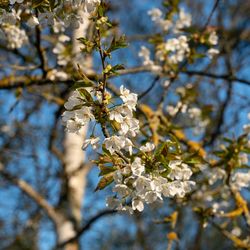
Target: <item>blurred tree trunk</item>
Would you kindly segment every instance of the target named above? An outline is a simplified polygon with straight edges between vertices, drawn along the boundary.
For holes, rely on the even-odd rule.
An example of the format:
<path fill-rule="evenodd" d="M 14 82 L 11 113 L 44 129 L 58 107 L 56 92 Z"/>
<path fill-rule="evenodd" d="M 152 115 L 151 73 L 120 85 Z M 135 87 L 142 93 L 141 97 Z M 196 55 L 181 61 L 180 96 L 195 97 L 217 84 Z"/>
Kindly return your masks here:
<path fill-rule="evenodd" d="M 82 208 L 87 182 L 87 178 L 90 168 L 89 164 L 86 164 L 85 159 L 85 152 L 81 148 L 84 140 L 85 140 L 88 128 L 88 124 L 82 128 L 79 134 L 76 134 L 65 132 L 64 145 L 64 172 L 66 180 L 66 187 L 61 187 L 64 191 L 62 203 L 59 207 L 60 215 L 60 222 L 58 227 L 57 225 L 58 242 L 59 244 L 66 241 L 71 238 L 74 237 L 82 222 Z M 84 58 L 81 54 L 79 41 L 75 40 L 80 37 L 86 36 L 89 25 L 89 16 L 83 9 L 79 9 L 77 14 L 82 16 L 83 22 L 78 29 L 73 31 L 72 38 L 73 52 L 76 56 L 76 64 L 79 64 L 83 68 L 85 72 L 90 73 L 92 66 L 92 57 Z M 75 250 L 79 249 L 79 243 L 76 239 L 76 241 L 65 245 L 64 250 Z"/>

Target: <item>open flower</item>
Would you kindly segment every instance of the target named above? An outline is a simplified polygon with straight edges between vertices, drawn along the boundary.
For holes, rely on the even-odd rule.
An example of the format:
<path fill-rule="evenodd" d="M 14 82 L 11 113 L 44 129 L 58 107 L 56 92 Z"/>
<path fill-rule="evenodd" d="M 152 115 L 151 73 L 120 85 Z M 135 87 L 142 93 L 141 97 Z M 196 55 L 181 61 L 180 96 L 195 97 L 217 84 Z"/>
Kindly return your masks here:
<path fill-rule="evenodd" d="M 85 150 L 90 144 L 94 150 L 97 149 L 98 145 L 99 146 L 98 142 L 99 144 L 100 138 L 98 137 L 93 137 L 89 139 L 87 139 L 85 140 L 82 146 L 82 150 Z"/>

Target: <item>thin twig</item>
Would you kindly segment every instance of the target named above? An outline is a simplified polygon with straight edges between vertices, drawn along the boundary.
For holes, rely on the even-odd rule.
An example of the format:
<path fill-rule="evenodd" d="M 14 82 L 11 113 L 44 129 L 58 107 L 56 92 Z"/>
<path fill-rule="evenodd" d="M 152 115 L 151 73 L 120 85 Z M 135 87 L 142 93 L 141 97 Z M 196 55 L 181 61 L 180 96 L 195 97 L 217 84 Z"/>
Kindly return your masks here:
<path fill-rule="evenodd" d="M 98 214 L 94 216 L 86 222 L 86 224 L 79 230 L 77 232 L 75 236 L 62 243 L 58 246 L 59 248 L 64 246 L 70 243 L 75 241 L 76 240 L 86 231 L 99 219 L 107 215 L 113 214 L 117 212 L 116 210 L 104 210 L 98 213 Z"/>
<path fill-rule="evenodd" d="M 36 39 L 36 47 L 40 61 L 40 67 L 43 73 L 43 77 L 45 78 L 47 74 L 47 64 L 46 66 L 47 62 L 46 55 L 44 49 L 42 48 L 41 41 L 41 27 L 42 26 L 38 25 L 35 27 Z M 36 15 L 38 15 L 38 12 L 36 12 Z"/>
<path fill-rule="evenodd" d="M 220 0 L 216 0 L 215 4 L 214 5 L 208 18 L 202 30 L 205 31 L 210 22 L 213 15 L 215 11 L 218 6 Z"/>
<path fill-rule="evenodd" d="M 142 93 L 138 96 L 138 98 L 139 100 L 148 94 L 153 88 L 157 82 L 160 78 L 159 74 L 158 76 L 155 77 L 152 82 L 148 89 L 147 89 Z"/>

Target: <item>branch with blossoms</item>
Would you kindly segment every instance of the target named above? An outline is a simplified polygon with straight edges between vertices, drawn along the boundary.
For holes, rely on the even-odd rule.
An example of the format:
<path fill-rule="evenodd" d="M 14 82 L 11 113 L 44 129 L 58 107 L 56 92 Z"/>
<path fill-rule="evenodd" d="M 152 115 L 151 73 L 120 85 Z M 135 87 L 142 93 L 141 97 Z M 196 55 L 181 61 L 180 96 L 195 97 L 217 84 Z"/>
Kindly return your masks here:
<path fill-rule="evenodd" d="M 142 45 L 139 55 L 143 60 L 143 66 L 137 69 L 125 70 L 122 65 L 113 65 L 105 62 L 107 58 L 111 58 L 113 51 L 125 47 L 126 43 L 123 36 L 119 38 L 106 36 L 107 30 L 112 29 L 112 25 L 105 13 L 105 4 L 100 3 L 92 17 L 96 27 L 96 34 L 91 41 L 83 37 L 79 39 L 84 46 L 83 51 L 88 52 L 95 50 L 99 52 L 102 69 L 102 77 L 96 82 L 84 75 L 84 85 L 76 89 L 74 93 L 65 104 L 66 110 L 63 115 L 63 120 L 68 131 L 75 133 L 87 123 L 94 122 L 94 129 L 90 137 L 83 145 L 83 151 L 89 146 L 100 155 L 95 163 L 100 169 L 100 180 L 95 190 L 102 190 L 112 184 L 114 195 L 106 199 L 107 207 L 121 211 L 127 211 L 132 214 L 136 210 L 142 212 L 146 204 L 162 202 L 164 197 L 182 200 L 187 194 L 195 211 L 202 215 L 203 220 L 217 214 L 215 210 L 210 214 L 204 213 L 195 205 L 200 185 L 192 176 L 202 175 L 204 171 L 200 166 L 216 167 L 213 171 L 223 171 L 220 167 L 229 161 L 219 160 L 214 162 L 207 158 L 206 150 L 198 143 L 188 140 L 182 131 L 173 125 L 171 119 L 182 113 L 187 113 L 192 120 L 201 126 L 206 126 L 206 121 L 202 125 L 202 110 L 196 107 L 190 107 L 186 102 L 193 90 L 192 84 L 188 89 L 178 89 L 181 101 L 175 106 L 167 106 L 168 118 L 160 109 L 155 113 L 147 106 L 140 105 L 143 117 L 137 112 L 138 96 L 122 85 L 116 98 L 107 91 L 107 82 L 115 75 L 140 72 L 146 70 L 154 72 L 157 76 L 147 93 L 152 89 L 157 80 L 166 76 L 170 79 L 165 81 L 164 88 L 168 89 L 181 72 L 192 75 L 192 71 L 185 70 L 185 66 L 194 62 L 198 58 L 207 56 L 211 59 L 219 53 L 215 47 L 218 42 L 218 38 L 215 31 L 205 31 L 200 34 L 188 28 L 191 26 L 191 17 L 181 9 L 176 18 L 169 20 L 171 16 L 176 17 L 175 13 L 168 12 L 166 20 L 159 9 L 154 9 L 148 12 L 154 22 L 161 30 L 161 37 L 150 37 L 155 49 L 153 60 L 148 49 Z M 241 187 L 235 187 L 239 183 L 237 175 L 246 177 L 249 173 L 238 173 L 233 165 L 230 171 L 226 170 L 224 174 L 228 179 L 230 189 L 239 190 L 247 185 L 248 179 L 244 180 Z M 246 143 L 247 134 L 244 133 L 240 151 L 249 149 Z M 249 215 L 246 204 L 238 215 L 242 214 Z M 220 175 L 216 172 L 216 176 L 210 177 L 209 183 L 216 180 Z M 242 197 L 242 203 L 236 202 L 236 210 L 244 204 L 244 200 Z M 98 124 L 104 135 L 97 137 L 98 130 Z M 109 46 L 100 42 L 104 39 L 110 42 Z M 238 243 L 240 247 L 246 244 L 239 240 Z M 177 240 L 170 235 L 170 242 Z M 174 37 L 168 38 L 168 34 L 174 34 Z M 145 127 L 145 121 L 150 125 Z M 208 190 L 214 185 L 207 186 Z M 245 157 L 244 153 L 238 157 Z M 225 155 L 221 158 L 229 159 Z M 239 146 L 239 142 L 235 145 Z"/>
<path fill-rule="evenodd" d="M 85 85 L 91 86 L 91 91 L 79 86 L 65 104 L 66 111 L 63 114 L 63 122 L 65 122 L 67 131 L 76 133 L 89 122 L 95 122 L 94 129 L 90 138 L 85 141 L 83 148 L 84 150 L 89 144 L 100 156 L 96 163 L 99 166 L 101 179 L 96 190 L 102 189 L 114 182 L 113 190 L 117 195 L 107 198 L 107 204 L 111 209 L 127 210 L 131 213 L 135 210 L 142 211 L 144 208 L 144 203 L 149 204 L 163 200 L 162 196 L 169 197 L 183 197 L 186 193 L 191 191 L 191 187 L 195 185 L 194 181 L 189 180 L 192 174 L 192 170 L 181 157 L 181 150 L 174 140 L 169 139 L 160 143 L 157 142 L 153 143 L 150 138 L 144 137 L 141 133 L 140 122 L 135 116 L 137 103 L 137 94 L 131 92 L 123 86 L 120 87 L 119 99 L 115 99 L 106 91 L 107 80 L 124 66 L 118 65 L 105 64 L 105 60 L 107 56 L 111 58 L 112 52 L 127 45 L 126 44 L 123 37 L 118 38 L 113 37 L 109 45 L 105 47 L 101 44 L 102 36 L 106 30 L 113 27 L 104 13 L 105 4 L 100 4 L 97 9 L 92 18 L 96 26 L 96 34 L 91 42 L 85 38 L 79 38 L 85 47 L 85 52 L 96 49 L 99 53 L 102 66 L 102 78 L 99 82 L 95 83 L 85 76 Z M 105 138 L 103 139 L 94 135 L 98 129 L 97 123 L 100 126 Z M 182 54 L 184 59 L 185 51 L 177 51 L 178 57 Z M 174 59 L 170 59 L 170 64 L 178 62 Z M 177 27 L 182 28 L 179 22 Z M 174 54 L 169 57 L 174 58 Z"/>

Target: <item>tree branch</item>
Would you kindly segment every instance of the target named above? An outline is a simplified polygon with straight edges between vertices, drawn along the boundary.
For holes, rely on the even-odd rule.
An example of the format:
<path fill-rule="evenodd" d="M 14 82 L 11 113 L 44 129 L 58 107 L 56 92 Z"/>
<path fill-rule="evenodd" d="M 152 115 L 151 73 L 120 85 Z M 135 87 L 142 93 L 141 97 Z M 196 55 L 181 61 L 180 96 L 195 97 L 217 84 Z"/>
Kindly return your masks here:
<path fill-rule="evenodd" d="M 68 240 L 64 242 L 58 246 L 59 248 L 64 246 L 70 243 L 75 241 L 76 240 L 86 231 L 99 219 L 107 215 L 108 215 L 118 212 L 115 210 L 103 210 L 96 215 L 89 219 L 81 229 L 77 231 L 76 235 Z"/>
<path fill-rule="evenodd" d="M 41 85 L 54 84 L 61 84 L 72 85 L 75 81 L 71 79 L 67 80 L 54 80 L 54 81 L 47 79 L 43 79 L 40 77 L 13 76 L 9 76 L 4 78 L 0 80 L 0 89 L 14 89 L 20 87 L 26 87 L 36 85 L 43 86 Z M 250 86 L 250 80 L 248 80 L 236 77 L 232 75 L 226 74 L 215 74 L 207 72 L 191 70 L 187 70 L 183 71 L 180 71 L 180 74 L 185 74 L 190 76 L 194 76 L 195 75 L 207 77 L 215 79 L 220 79 L 241 83 Z M 119 75 L 126 75 L 147 72 L 154 72 L 151 67 L 147 66 L 137 66 L 139 67 L 130 68 L 123 70 L 118 71 Z M 93 75 L 93 74 L 88 76 L 89 79 L 95 79 L 99 77 L 98 75 Z"/>
<path fill-rule="evenodd" d="M 0 80 L 0 89 L 13 89 L 21 87 L 26 87 L 38 85 L 41 86 L 51 84 L 66 84 L 71 85 L 75 82 L 72 80 L 63 80 L 65 81 L 57 80 L 53 81 L 48 79 L 43 79 L 40 77 L 34 77 L 16 76 L 8 76 L 10 77 L 6 77 Z"/>
<path fill-rule="evenodd" d="M 28 196 L 36 202 L 38 206 L 40 206 L 45 212 L 52 221 L 56 224 L 58 217 L 56 212 L 53 207 L 49 204 L 45 198 L 41 196 L 38 192 L 33 189 L 33 187 L 23 180 L 19 179 L 16 177 L 7 172 L 2 169 L 3 167 L 0 166 L 0 173 L 4 178 L 18 187 Z"/>
<path fill-rule="evenodd" d="M 235 245 L 237 247 L 245 249 L 249 249 L 250 247 L 250 245 L 247 243 L 243 241 L 237 237 L 233 234 L 224 229 L 223 227 L 215 223 L 214 221 L 210 220 L 209 219 L 210 224 L 215 228 L 222 233 L 223 236 L 231 240 Z"/>
<path fill-rule="evenodd" d="M 142 93 L 138 96 L 138 98 L 139 100 L 148 94 L 153 88 L 157 82 L 160 78 L 160 76 L 156 76 L 153 80 L 151 84 L 148 88 L 149 89 L 147 89 Z"/>
<path fill-rule="evenodd" d="M 250 86 L 250 80 L 249 80 L 238 78 L 232 75 L 228 74 L 215 74 L 207 72 L 198 71 L 192 70 L 185 70 L 187 71 L 182 71 L 179 73 L 184 74 L 191 76 L 196 75 L 212 78 L 217 79 L 221 79 L 229 81 L 238 82 L 243 84 L 248 85 Z"/>
<path fill-rule="evenodd" d="M 38 25 L 35 27 L 36 41 L 36 47 L 40 61 L 40 67 L 43 73 L 43 78 L 45 78 L 47 73 L 47 61 L 45 52 L 41 45 L 41 27 L 42 26 Z M 38 18 L 38 12 L 36 9 L 36 15 Z"/>
<path fill-rule="evenodd" d="M 205 30 L 209 24 L 213 15 L 215 11 L 218 6 L 220 0 L 216 0 L 211 11 L 209 16 L 204 26 L 203 30 Z"/>

